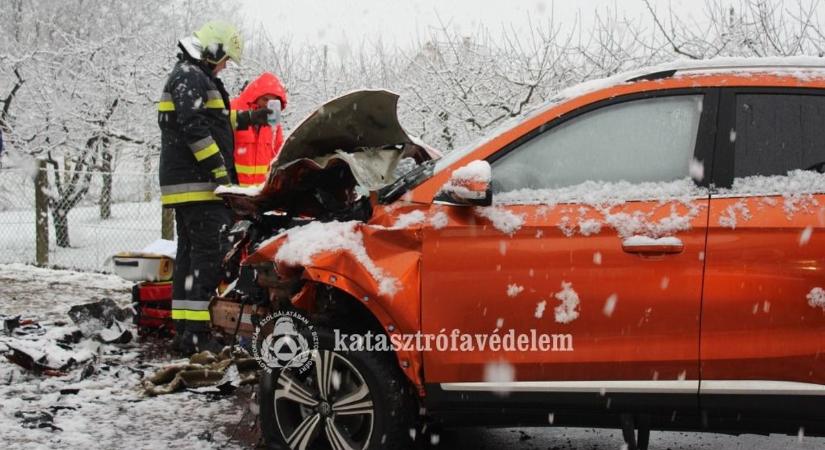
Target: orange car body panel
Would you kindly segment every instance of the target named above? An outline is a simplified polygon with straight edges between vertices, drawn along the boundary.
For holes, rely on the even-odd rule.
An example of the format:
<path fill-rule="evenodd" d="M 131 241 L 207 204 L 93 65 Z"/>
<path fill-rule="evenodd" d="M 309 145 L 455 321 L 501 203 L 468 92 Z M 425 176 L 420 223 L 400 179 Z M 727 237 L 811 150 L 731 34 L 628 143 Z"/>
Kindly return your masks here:
<path fill-rule="evenodd" d="M 598 234 L 565 236 L 559 226 L 567 215 L 578 219 L 580 205 L 534 206 L 497 206 L 524 217 L 524 224 L 510 236 L 469 208 L 433 205 L 433 198 L 452 172 L 474 160 L 483 160 L 530 131 L 589 104 L 634 93 L 684 88 L 753 86 L 825 88 L 825 79 L 753 72 L 745 74 L 722 73 L 688 74 L 650 81 L 620 84 L 567 99 L 535 114 L 484 143 L 422 183 L 393 205 L 377 206 L 368 224 L 358 224 L 368 256 L 388 275 L 397 279 L 401 287 L 394 296 L 380 295 L 378 283 L 355 257 L 345 252 L 321 252 L 305 268 L 307 278 L 342 289 L 363 302 L 390 334 L 460 330 L 469 333 L 492 333 L 500 323 L 519 332 L 571 333 L 575 351 L 546 354 L 535 352 L 500 354 L 489 352 L 400 352 L 399 359 L 406 374 L 419 388 L 426 382 L 483 381 L 484 364 L 504 359 L 515 367 L 518 380 L 640 380 L 759 379 L 805 381 L 825 384 L 825 370 L 819 354 L 825 347 L 825 311 L 808 306 L 804 296 L 822 277 L 825 240 L 815 236 L 825 225 L 819 206 L 790 218 L 774 209 L 753 207 L 753 218 L 732 230 L 718 227 L 719 216 L 735 199 L 693 199 L 701 212 L 691 219 L 691 229 L 673 234 L 685 244 L 680 253 L 649 256 L 627 253 L 617 232 L 591 207 L 582 216 L 603 222 Z M 580 317 L 567 325 L 554 322 L 555 295 L 563 282 L 570 282 L 581 298 Z M 616 210 L 648 212 L 650 221 L 667 216 L 671 203 L 627 202 Z M 245 264 L 272 260 L 285 237 L 262 246 Z M 425 212 L 426 220 L 401 229 L 392 228 L 400 216 L 414 211 Z M 815 226 L 810 244 L 800 248 L 798 226 Z M 612 316 L 603 312 L 608 296 L 619 296 Z M 446 213 L 447 225 L 437 229 L 431 224 L 435 214 Z M 512 299 L 506 293 L 509 283 L 525 289 Z M 534 316 L 539 301 L 547 301 L 542 319 Z M 770 302 L 770 314 L 754 310 L 765 307 Z M 594 252 L 600 253 L 601 264 L 594 264 Z"/>
<path fill-rule="evenodd" d="M 703 379 L 776 380 L 825 384 L 825 329 L 825 310 L 808 304 L 807 296 L 814 287 L 825 287 L 825 239 L 822 234 L 825 229 L 825 195 L 802 196 L 797 199 L 778 195 L 737 198 L 714 198 L 711 202 L 708 241 L 708 253 L 703 302 L 701 358 Z M 737 214 L 735 228 L 729 222 L 731 211 Z M 806 227 L 811 227 L 809 240 L 803 239 Z M 786 206 L 798 209 L 786 212 Z M 750 213 L 742 214 L 742 206 Z"/>
<path fill-rule="evenodd" d="M 395 278 L 399 290 L 393 295 L 381 294 L 378 282 L 355 256 L 348 252 L 340 251 L 326 251 L 314 255 L 312 263 L 305 266 L 304 278 L 338 288 L 359 300 L 376 318 L 388 334 L 401 333 L 414 333 L 421 329 L 420 314 L 420 281 L 421 235 L 420 226 L 401 229 L 390 228 L 397 216 L 386 213 L 391 210 L 396 215 L 421 209 L 419 205 L 411 205 L 405 208 L 377 208 L 370 224 L 356 224 L 357 230 L 362 233 L 366 252 L 376 265 L 384 271 L 385 276 Z M 422 372 L 422 358 L 419 351 L 399 351 L 397 357 L 404 373 L 419 387 L 423 385 Z M 274 260 L 277 252 L 286 240 L 285 235 L 262 246 L 243 263 L 252 265 Z"/>
<path fill-rule="evenodd" d="M 551 207 L 522 206 L 496 207 L 524 217 L 524 226 L 509 236 L 469 208 L 439 208 L 449 214 L 449 224 L 440 230 L 426 228 L 424 242 L 422 323 L 426 334 L 457 328 L 468 334 L 492 334 L 500 325 L 500 334 L 514 328 L 516 333 L 569 334 L 573 337 L 573 351 L 494 352 L 489 350 L 468 352 L 424 352 L 426 382 L 484 382 L 484 367 L 492 361 L 505 361 L 513 367 L 518 381 L 698 379 L 699 329 L 702 269 L 700 254 L 704 252 L 707 198 L 693 201 L 697 211 L 691 221 L 692 229 L 677 234 L 686 248 L 679 254 L 646 256 L 625 252 L 617 232 L 605 223 L 603 214 L 590 207 L 576 204 Z M 562 290 L 562 282 L 570 283 L 580 300 L 579 317 L 568 323 L 557 323 L 553 310 L 561 303 L 554 295 Z M 611 209 L 610 214 L 647 212 L 652 223 L 669 216 L 671 203 L 630 202 Z M 574 224 L 597 220 L 601 225 L 600 232 L 586 236 L 576 230 L 572 236 L 565 235 L 563 225 L 572 219 Z M 613 295 L 618 296 L 609 314 L 604 313 L 606 301 Z M 517 295 L 507 295 L 511 284 L 522 290 Z M 543 314 L 535 314 L 543 301 Z M 686 214 L 684 205 L 674 206 Z"/>

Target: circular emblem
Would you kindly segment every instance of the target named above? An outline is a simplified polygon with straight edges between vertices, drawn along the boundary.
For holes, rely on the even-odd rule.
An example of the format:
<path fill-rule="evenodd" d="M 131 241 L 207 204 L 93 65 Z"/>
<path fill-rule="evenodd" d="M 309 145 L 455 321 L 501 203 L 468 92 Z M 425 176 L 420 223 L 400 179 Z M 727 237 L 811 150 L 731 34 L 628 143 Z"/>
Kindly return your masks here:
<path fill-rule="evenodd" d="M 318 349 L 318 334 L 307 318 L 294 311 L 285 311 L 271 314 L 266 316 L 255 329 L 252 338 L 252 353 L 259 365 L 268 372 L 276 369 L 295 368 L 299 373 L 303 373 L 310 368 L 312 363 L 311 354 Z"/>

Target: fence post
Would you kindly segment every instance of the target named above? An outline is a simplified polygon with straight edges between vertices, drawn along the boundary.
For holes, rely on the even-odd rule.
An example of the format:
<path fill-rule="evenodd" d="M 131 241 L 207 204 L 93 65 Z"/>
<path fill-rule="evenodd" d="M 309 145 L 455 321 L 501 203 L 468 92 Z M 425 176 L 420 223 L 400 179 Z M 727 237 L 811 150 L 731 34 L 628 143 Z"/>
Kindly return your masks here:
<path fill-rule="evenodd" d="M 174 210 L 170 208 L 162 208 L 162 219 L 161 238 L 168 240 L 174 240 Z"/>
<path fill-rule="evenodd" d="M 48 216 L 48 183 L 47 162 L 41 159 L 37 161 L 37 173 L 35 179 L 35 214 L 36 218 L 35 222 L 36 230 L 36 264 L 39 266 L 47 266 L 49 262 L 48 248 L 49 244 L 48 235 L 49 235 Z"/>

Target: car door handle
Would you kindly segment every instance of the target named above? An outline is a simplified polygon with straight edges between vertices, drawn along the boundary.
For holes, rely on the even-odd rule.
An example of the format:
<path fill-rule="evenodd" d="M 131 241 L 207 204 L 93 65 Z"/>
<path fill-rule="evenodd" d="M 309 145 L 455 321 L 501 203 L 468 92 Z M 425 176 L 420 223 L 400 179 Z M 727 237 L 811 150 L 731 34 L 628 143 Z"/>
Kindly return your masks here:
<path fill-rule="evenodd" d="M 675 254 L 683 252 L 684 246 L 681 240 L 675 237 L 652 238 L 645 236 L 633 236 L 622 241 L 622 250 L 628 253 L 650 255 Z"/>

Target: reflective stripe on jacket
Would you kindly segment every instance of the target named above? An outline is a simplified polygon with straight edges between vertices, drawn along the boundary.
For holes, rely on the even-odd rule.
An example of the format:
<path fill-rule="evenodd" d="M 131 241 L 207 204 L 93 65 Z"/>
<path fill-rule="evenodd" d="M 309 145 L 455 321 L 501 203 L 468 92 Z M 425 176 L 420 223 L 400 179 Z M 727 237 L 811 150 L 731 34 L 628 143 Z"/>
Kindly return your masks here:
<path fill-rule="evenodd" d="M 262 126 L 253 126 L 246 130 L 236 130 L 235 135 L 235 144 L 234 155 L 238 181 L 241 186 L 246 186 L 264 183 L 270 163 L 277 155 L 283 143 L 283 132 L 281 124 L 277 124 L 274 128 L 268 125 Z M 257 109 L 256 101 L 267 94 L 276 97 L 281 101 L 282 109 L 286 108 L 287 101 L 286 93 L 279 79 L 273 73 L 265 72 L 246 87 L 237 98 L 232 100 L 232 110 L 243 111 Z"/>
<path fill-rule="evenodd" d="M 196 62 L 182 55 L 169 76 L 158 104 L 158 121 L 161 131 L 161 148 L 159 174 L 161 190 L 161 200 L 164 207 L 173 207 L 185 204 L 222 201 L 212 193 L 218 185 L 237 182 L 233 156 L 234 142 L 232 116 L 228 108 L 228 96 L 220 80 L 214 77 Z"/>

